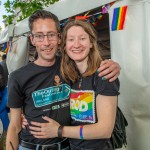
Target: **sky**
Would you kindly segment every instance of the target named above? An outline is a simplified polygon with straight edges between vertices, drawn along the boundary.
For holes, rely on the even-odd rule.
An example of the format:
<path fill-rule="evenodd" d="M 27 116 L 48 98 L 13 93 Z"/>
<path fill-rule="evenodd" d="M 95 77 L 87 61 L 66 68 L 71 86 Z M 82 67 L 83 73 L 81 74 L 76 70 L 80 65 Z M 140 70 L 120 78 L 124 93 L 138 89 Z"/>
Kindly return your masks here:
<path fill-rule="evenodd" d="M 1 1 L 0 10 L 0 25 L 4 30 L 4 25 L 2 21 L 3 20 L 2 16 L 6 14 L 5 9 L 3 4 L 8 0 L 0 0 Z"/>

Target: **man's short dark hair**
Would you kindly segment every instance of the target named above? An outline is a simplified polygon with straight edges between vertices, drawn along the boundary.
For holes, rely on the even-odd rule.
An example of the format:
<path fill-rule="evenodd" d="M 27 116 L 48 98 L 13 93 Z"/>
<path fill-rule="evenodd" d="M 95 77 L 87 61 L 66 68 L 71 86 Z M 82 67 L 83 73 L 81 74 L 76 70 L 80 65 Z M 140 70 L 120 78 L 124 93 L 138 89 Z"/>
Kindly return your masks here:
<path fill-rule="evenodd" d="M 55 23 L 56 27 L 59 33 L 60 31 L 60 23 L 57 16 L 50 12 L 45 10 L 38 10 L 34 12 L 29 18 L 29 27 L 31 32 L 33 29 L 33 22 L 38 19 L 52 19 Z"/>

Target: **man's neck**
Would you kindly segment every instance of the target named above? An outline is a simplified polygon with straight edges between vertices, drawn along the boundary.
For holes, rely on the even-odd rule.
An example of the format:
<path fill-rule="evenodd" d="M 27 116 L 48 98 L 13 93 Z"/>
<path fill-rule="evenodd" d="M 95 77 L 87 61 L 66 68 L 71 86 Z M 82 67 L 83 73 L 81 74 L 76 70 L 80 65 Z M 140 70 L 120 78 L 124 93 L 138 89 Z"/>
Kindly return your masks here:
<path fill-rule="evenodd" d="M 55 63 L 56 59 L 57 58 L 55 58 L 51 60 L 43 60 L 38 58 L 38 59 L 34 61 L 35 64 L 41 66 L 46 66 L 44 67 L 48 66 L 51 66 Z"/>

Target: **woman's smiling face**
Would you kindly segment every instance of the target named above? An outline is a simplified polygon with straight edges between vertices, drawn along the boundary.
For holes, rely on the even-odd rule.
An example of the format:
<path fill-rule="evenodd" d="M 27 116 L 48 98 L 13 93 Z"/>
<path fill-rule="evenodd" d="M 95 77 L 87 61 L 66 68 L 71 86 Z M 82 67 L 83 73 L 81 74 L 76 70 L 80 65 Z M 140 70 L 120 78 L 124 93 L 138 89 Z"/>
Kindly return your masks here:
<path fill-rule="evenodd" d="M 69 57 L 77 63 L 78 62 L 83 62 L 81 61 L 87 62 L 88 58 L 88 55 L 90 51 L 90 48 L 92 48 L 92 44 L 90 40 L 89 35 L 85 32 L 83 28 L 79 26 L 72 26 L 72 27 L 68 29 L 67 33 L 66 44 L 66 51 Z"/>

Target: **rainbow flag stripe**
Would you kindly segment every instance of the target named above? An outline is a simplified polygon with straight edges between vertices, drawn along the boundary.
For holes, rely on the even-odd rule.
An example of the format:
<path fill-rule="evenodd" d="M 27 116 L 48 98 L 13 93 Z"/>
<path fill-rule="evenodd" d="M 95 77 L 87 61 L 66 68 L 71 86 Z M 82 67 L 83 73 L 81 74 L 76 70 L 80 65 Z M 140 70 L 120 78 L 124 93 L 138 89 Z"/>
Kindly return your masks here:
<path fill-rule="evenodd" d="M 99 14 L 97 17 L 98 20 L 101 20 L 103 16 L 102 14 Z"/>
<path fill-rule="evenodd" d="M 112 31 L 119 30 L 123 30 L 124 26 L 125 19 L 127 10 L 127 6 L 122 6 L 124 7 L 115 8 L 114 10 L 112 23 L 111 27 Z"/>
<path fill-rule="evenodd" d="M 8 43 L 6 42 L 4 43 L 3 43 L 2 47 L 3 45 L 2 52 L 7 53 L 9 49 Z"/>

